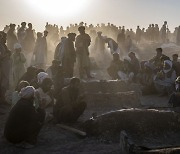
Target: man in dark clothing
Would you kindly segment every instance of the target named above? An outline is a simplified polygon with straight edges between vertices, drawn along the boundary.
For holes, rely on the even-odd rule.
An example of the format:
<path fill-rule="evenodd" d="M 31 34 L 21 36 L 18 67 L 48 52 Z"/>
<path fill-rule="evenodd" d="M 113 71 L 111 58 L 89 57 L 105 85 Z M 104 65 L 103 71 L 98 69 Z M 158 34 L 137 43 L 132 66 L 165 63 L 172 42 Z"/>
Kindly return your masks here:
<path fill-rule="evenodd" d="M 64 55 L 62 61 L 62 66 L 64 70 L 65 76 L 65 78 L 72 78 L 73 76 L 74 63 L 76 62 L 76 54 L 74 46 L 74 43 L 76 35 L 75 33 L 69 33 L 68 36 L 69 37 L 65 40 L 64 45 Z"/>
<path fill-rule="evenodd" d="M 63 122 L 67 123 L 76 122 L 79 117 L 81 116 L 84 111 L 86 107 L 86 103 L 83 100 L 83 96 L 80 96 L 79 88 L 80 84 L 80 80 L 77 78 L 72 78 L 70 82 L 70 85 L 66 87 L 62 90 L 62 92 L 54 107 L 54 116 L 57 120 L 59 123 Z"/>
<path fill-rule="evenodd" d="M 10 61 L 11 51 L 9 50 L 8 49 L 6 45 L 7 37 L 6 33 L 2 32 L 0 32 L 0 103 L 4 103 L 5 101 L 5 94 L 9 87 L 9 81 L 10 65 Z"/>
<path fill-rule="evenodd" d="M 178 77 L 177 78 L 175 84 L 176 92 L 174 92 L 171 96 L 169 100 L 169 104 L 173 106 L 174 107 L 180 107 L 180 76 Z"/>
<path fill-rule="evenodd" d="M 135 76 L 139 73 L 140 69 L 140 65 L 139 61 L 136 56 L 134 52 L 130 52 L 128 55 L 131 60 L 130 61 L 130 69 L 134 74 Z"/>
<path fill-rule="evenodd" d="M 31 66 L 27 68 L 27 72 L 23 75 L 19 81 L 19 82 L 23 80 L 23 81 L 27 81 L 27 82 L 31 83 L 33 79 L 34 80 L 36 78 L 36 74 L 37 68 L 33 66 Z"/>
<path fill-rule="evenodd" d="M 152 63 L 152 65 L 155 71 L 157 69 L 158 70 L 162 68 L 162 59 L 166 59 L 165 60 L 170 58 L 165 55 L 161 53 L 163 52 L 162 48 L 157 48 L 156 51 L 157 52 L 156 56 L 155 56 L 149 61 L 151 65 Z"/>
<path fill-rule="evenodd" d="M 173 65 L 173 69 L 176 71 L 176 75 L 179 76 L 180 76 L 180 62 L 178 62 L 178 54 L 173 54 L 172 58 L 173 60 L 172 61 Z"/>
<path fill-rule="evenodd" d="M 92 78 L 91 74 L 90 73 L 90 64 L 89 53 L 89 49 L 88 49 L 91 43 L 91 39 L 89 35 L 85 33 L 85 28 L 84 26 L 80 26 L 78 29 L 78 30 L 80 34 L 76 38 L 75 44 L 76 48 L 77 58 L 79 70 L 79 74 L 80 78 L 83 78 L 84 70 L 88 78 Z"/>
<path fill-rule="evenodd" d="M 21 99 L 17 102 L 11 110 L 9 114 L 9 116 L 6 123 L 4 131 L 4 135 L 8 141 L 14 144 L 18 144 L 24 142 L 27 144 L 25 145 L 31 145 L 31 147 L 36 144 L 37 136 L 38 135 L 41 128 L 44 120 L 45 118 L 45 111 L 39 108 L 37 110 L 34 106 L 34 97 L 35 91 L 34 87 L 30 86 L 24 87 L 26 88 L 21 89 L 20 94 Z M 27 148 L 25 147 L 24 147 L 22 148 Z"/>
<path fill-rule="evenodd" d="M 120 60 L 119 55 L 118 53 L 114 53 L 113 56 L 113 60 L 110 65 L 110 66 L 107 70 L 108 74 L 112 77 L 111 78 L 115 80 L 116 79 L 120 79 L 120 78 L 118 74 L 118 72 L 123 70 L 123 61 Z"/>
<path fill-rule="evenodd" d="M 14 44 L 18 43 L 18 40 L 16 35 L 15 34 L 15 29 L 16 25 L 14 24 L 10 24 L 10 28 L 8 32 L 7 33 L 7 44 L 8 48 L 12 51 L 14 50 Z"/>
<path fill-rule="evenodd" d="M 117 37 L 117 41 L 121 50 L 124 50 L 125 44 L 126 35 L 125 37 L 125 31 L 126 30 L 122 29 L 121 33 L 119 33 Z"/>

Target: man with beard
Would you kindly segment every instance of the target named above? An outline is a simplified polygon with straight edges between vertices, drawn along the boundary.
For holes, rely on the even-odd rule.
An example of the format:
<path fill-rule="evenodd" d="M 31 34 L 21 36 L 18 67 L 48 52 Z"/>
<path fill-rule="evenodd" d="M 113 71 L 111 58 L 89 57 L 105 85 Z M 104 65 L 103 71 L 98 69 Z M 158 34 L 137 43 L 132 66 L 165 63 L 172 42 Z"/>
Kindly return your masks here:
<path fill-rule="evenodd" d="M 64 88 L 63 89 L 61 94 L 57 100 L 57 101 L 54 107 L 54 116 L 59 123 L 63 122 L 67 123 L 76 122 L 79 117 L 81 116 L 84 111 L 86 107 L 86 104 L 83 99 L 83 96 L 80 95 L 79 89 L 80 83 L 80 79 L 78 78 L 72 78 L 70 82 L 70 85 Z"/>

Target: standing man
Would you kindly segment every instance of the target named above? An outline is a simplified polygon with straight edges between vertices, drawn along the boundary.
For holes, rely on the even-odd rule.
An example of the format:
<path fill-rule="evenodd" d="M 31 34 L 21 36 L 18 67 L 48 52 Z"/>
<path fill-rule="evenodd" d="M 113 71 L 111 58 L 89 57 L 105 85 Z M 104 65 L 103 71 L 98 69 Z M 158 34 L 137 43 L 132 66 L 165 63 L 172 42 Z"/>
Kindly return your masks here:
<path fill-rule="evenodd" d="M 90 66 L 89 51 L 88 47 L 89 47 L 91 43 L 91 39 L 89 35 L 85 33 L 85 28 L 84 26 L 80 26 L 78 29 L 79 33 L 81 34 L 77 36 L 75 44 L 76 48 L 77 56 L 79 71 L 80 78 L 83 78 L 83 73 L 85 69 L 86 74 L 88 78 L 92 78 L 92 76 L 90 74 Z"/>
<path fill-rule="evenodd" d="M 25 67 L 24 63 L 25 65 L 26 60 L 25 56 L 22 52 L 22 48 L 20 44 L 18 43 L 17 42 L 14 46 L 14 52 L 11 57 L 12 63 L 12 67 L 13 81 L 14 87 L 16 87 L 19 81 L 26 71 Z"/>
<path fill-rule="evenodd" d="M 76 55 L 74 45 L 74 43 L 76 35 L 75 33 L 69 33 L 68 36 L 69 37 L 65 40 L 64 45 L 64 56 L 62 62 L 63 69 L 65 74 L 65 78 L 72 78 L 73 76 L 74 63 L 76 62 Z"/>
<path fill-rule="evenodd" d="M 102 35 L 102 32 L 97 32 L 97 36 L 95 40 L 95 44 L 94 48 L 96 52 L 101 52 L 99 53 L 104 54 L 105 50 L 105 41 Z"/>
<path fill-rule="evenodd" d="M 18 41 L 17 37 L 15 33 L 15 29 L 16 25 L 14 24 L 10 24 L 10 28 L 7 33 L 7 45 L 10 50 L 13 51 L 14 47 L 14 44 L 18 42 Z"/>
<path fill-rule="evenodd" d="M 7 37 L 6 33 L 5 33 L 1 31 L 0 34 L 0 103 L 6 102 L 5 101 L 5 94 L 9 87 L 9 81 L 10 65 L 10 61 L 11 51 L 9 50 L 8 49 L 6 45 Z"/>

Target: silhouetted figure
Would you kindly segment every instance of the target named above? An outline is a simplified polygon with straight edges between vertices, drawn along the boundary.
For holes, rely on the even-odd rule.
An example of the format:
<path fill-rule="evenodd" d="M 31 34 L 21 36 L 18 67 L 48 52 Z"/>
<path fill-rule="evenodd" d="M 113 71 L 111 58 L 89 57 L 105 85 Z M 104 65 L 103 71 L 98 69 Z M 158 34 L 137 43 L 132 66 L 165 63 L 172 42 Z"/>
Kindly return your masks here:
<path fill-rule="evenodd" d="M 172 58 L 173 68 L 176 72 L 176 75 L 179 76 L 180 76 L 180 62 L 178 60 L 178 54 L 173 54 Z"/>
<path fill-rule="evenodd" d="M 17 34 L 19 43 L 20 43 L 24 50 L 24 40 L 26 36 L 26 22 L 22 22 L 21 25 L 21 26 L 18 31 Z"/>
<path fill-rule="evenodd" d="M 94 50 L 97 52 L 102 53 L 104 53 L 105 49 L 105 41 L 102 35 L 102 32 L 97 32 L 97 36 L 98 35 L 95 40 Z"/>
<path fill-rule="evenodd" d="M 90 74 L 90 66 L 89 51 L 88 47 L 90 46 L 91 40 L 90 36 L 89 35 L 85 33 L 85 28 L 86 27 L 82 26 L 78 28 L 78 30 L 80 34 L 76 38 L 76 42 L 75 42 L 77 57 L 79 72 L 80 78 L 83 78 L 84 70 L 86 74 L 88 78 L 89 78 L 93 77 Z"/>
<path fill-rule="evenodd" d="M 56 60 L 54 60 L 53 59 L 52 64 L 46 71 L 48 75 L 48 77 L 52 79 L 53 81 L 57 73 L 58 69 L 60 65 L 60 61 Z"/>
<path fill-rule="evenodd" d="M 136 33 L 136 42 L 139 43 L 140 43 L 141 39 L 141 30 L 139 26 L 137 26 Z"/>
<path fill-rule="evenodd" d="M 14 24 L 10 24 L 10 28 L 7 33 L 7 47 L 12 51 L 14 51 L 14 44 L 17 43 L 18 43 L 18 41 L 17 37 L 15 33 L 15 29 L 16 25 Z"/>
<path fill-rule="evenodd" d="M 72 78 L 70 82 L 70 85 L 64 88 L 63 89 L 61 94 L 54 107 L 54 117 L 57 119 L 58 123 L 64 122 L 67 123 L 76 122 L 77 120 L 81 115 L 84 111 L 86 107 L 86 103 L 84 101 L 84 97 L 80 95 L 79 88 L 80 84 L 80 80 L 77 78 Z"/>
<path fill-rule="evenodd" d="M 76 61 L 76 54 L 74 44 L 75 39 L 76 35 L 75 33 L 70 33 L 69 32 L 68 37 L 64 42 L 64 55 L 62 61 L 62 65 L 65 75 L 64 73 L 65 77 L 66 78 L 72 78 L 73 76 L 74 64 Z"/>
<path fill-rule="evenodd" d="M 10 65 L 10 61 L 11 51 L 9 50 L 8 49 L 6 45 L 7 37 L 6 33 L 2 32 L 0 32 L 0 103 L 6 102 L 5 101 L 5 94 L 6 92 L 9 88 L 9 81 Z"/>
<path fill-rule="evenodd" d="M 26 59 L 23 53 L 22 52 L 22 46 L 18 43 L 17 42 L 14 46 L 14 50 L 15 50 L 11 57 L 12 63 L 12 69 L 13 79 L 14 83 L 13 81 L 14 86 L 18 86 L 17 85 L 19 81 L 26 71 L 25 66 Z"/>
<path fill-rule="evenodd" d="M 14 144 L 18 144 L 24 142 L 26 142 L 26 145 L 24 148 L 32 147 L 36 144 L 37 140 L 37 137 L 42 126 L 45 118 L 45 111 L 39 108 L 37 110 L 34 106 L 34 96 L 35 90 L 33 87 L 29 86 L 27 86 L 20 91 L 20 95 L 21 99 L 17 102 L 11 110 L 8 117 L 5 127 L 4 131 L 4 135 L 8 141 Z M 28 147 L 25 147 L 27 146 L 28 144 Z"/>
<path fill-rule="evenodd" d="M 32 24 L 30 23 L 29 22 L 28 27 L 26 30 L 26 35 L 24 41 L 24 50 L 27 52 L 33 52 L 35 44 L 35 39 L 34 32 L 32 28 Z"/>
<path fill-rule="evenodd" d="M 108 69 L 107 70 L 108 74 L 110 75 L 112 79 L 117 80 L 115 79 L 120 79 L 120 76 L 118 74 L 119 71 L 123 71 L 124 70 L 123 61 L 120 60 L 119 55 L 118 53 L 114 53 L 113 55 L 113 59 Z"/>

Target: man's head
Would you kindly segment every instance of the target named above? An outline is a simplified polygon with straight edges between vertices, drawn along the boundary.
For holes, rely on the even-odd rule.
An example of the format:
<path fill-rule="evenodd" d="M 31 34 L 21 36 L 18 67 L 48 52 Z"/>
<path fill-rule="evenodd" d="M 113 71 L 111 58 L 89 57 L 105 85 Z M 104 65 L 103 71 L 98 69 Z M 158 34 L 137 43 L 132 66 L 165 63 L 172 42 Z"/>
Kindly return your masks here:
<path fill-rule="evenodd" d="M 17 91 L 20 92 L 22 88 L 23 88 L 31 85 L 26 81 L 22 81 L 18 84 Z"/>
<path fill-rule="evenodd" d="M 163 65 L 164 70 L 170 70 L 172 67 L 172 61 L 168 60 L 165 60 L 164 63 L 164 67 Z"/>
<path fill-rule="evenodd" d="M 22 28 L 25 28 L 26 26 L 26 22 L 22 22 L 21 24 Z"/>
<path fill-rule="evenodd" d="M 16 26 L 15 24 L 10 24 L 10 29 L 14 31 Z"/>
<path fill-rule="evenodd" d="M 136 56 L 134 52 L 130 52 L 128 55 L 131 59 L 135 58 Z"/>
<path fill-rule="evenodd" d="M 35 76 L 36 74 L 37 68 L 33 66 L 31 66 L 27 68 L 27 74 L 31 76 Z"/>
<path fill-rule="evenodd" d="M 98 32 L 97 33 L 98 37 L 101 37 L 102 36 L 102 32 L 100 31 Z"/>
<path fill-rule="evenodd" d="M 0 32 L 0 42 L 5 44 L 7 40 L 7 34 L 5 32 L 1 31 Z"/>
<path fill-rule="evenodd" d="M 73 42 L 75 41 L 76 35 L 75 33 L 69 33 L 68 35 L 68 39 Z"/>
<path fill-rule="evenodd" d="M 173 54 L 172 57 L 173 61 L 176 62 L 178 61 L 178 54 Z"/>
<path fill-rule="evenodd" d="M 41 32 L 37 32 L 37 38 L 41 38 L 42 37 L 42 33 Z"/>
<path fill-rule="evenodd" d="M 31 86 L 27 86 L 23 88 L 22 88 L 19 94 L 19 95 L 21 98 L 30 100 L 34 99 L 35 92 L 35 88 Z"/>
<path fill-rule="evenodd" d="M 41 82 L 43 83 L 39 86 L 42 88 L 43 92 L 47 93 L 48 92 L 51 90 L 53 83 L 51 79 L 50 78 L 46 78 Z"/>
<path fill-rule="evenodd" d="M 77 89 L 78 91 L 80 84 L 80 79 L 75 77 L 73 77 L 70 82 L 70 87 L 74 89 Z"/>
<path fill-rule="evenodd" d="M 28 28 L 32 30 L 32 23 L 28 23 Z"/>
<path fill-rule="evenodd" d="M 113 53 L 113 61 L 118 61 L 119 59 L 119 54 L 117 53 Z"/>
<path fill-rule="evenodd" d="M 84 26 L 80 26 L 78 29 L 78 30 L 80 34 L 84 34 L 85 32 L 85 27 Z"/>
<path fill-rule="evenodd" d="M 162 55 L 162 48 L 157 48 L 156 51 L 157 52 L 156 56 L 160 58 Z"/>
<path fill-rule="evenodd" d="M 16 43 L 15 42 L 14 47 L 15 52 L 20 53 L 22 50 L 22 46 L 20 45 L 22 44 Z"/>
<path fill-rule="evenodd" d="M 48 31 L 46 29 L 44 32 L 44 37 L 47 37 L 48 35 Z"/>

